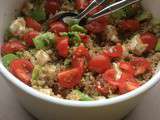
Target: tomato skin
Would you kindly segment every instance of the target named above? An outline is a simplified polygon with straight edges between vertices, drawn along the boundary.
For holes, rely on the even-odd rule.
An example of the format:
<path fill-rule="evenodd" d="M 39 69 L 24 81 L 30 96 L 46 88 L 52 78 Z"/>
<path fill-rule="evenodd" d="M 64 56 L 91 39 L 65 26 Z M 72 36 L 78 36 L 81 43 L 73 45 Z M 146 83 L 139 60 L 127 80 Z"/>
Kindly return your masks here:
<path fill-rule="evenodd" d="M 60 8 L 60 4 L 59 0 L 46 0 L 45 7 L 46 12 L 50 14 L 55 14 L 57 10 L 58 11 Z"/>
<path fill-rule="evenodd" d="M 80 69 L 79 70 L 79 74 L 82 76 L 85 70 L 84 67 L 85 63 L 85 59 L 84 58 L 80 58 L 74 57 L 72 59 L 72 67 Z"/>
<path fill-rule="evenodd" d="M 58 81 L 61 87 L 63 87 L 69 89 L 73 88 L 78 85 L 81 79 L 81 75 L 79 73 L 79 69 L 78 68 L 74 68 L 72 69 L 60 72 L 58 75 Z"/>
<path fill-rule="evenodd" d="M 88 35 L 82 34 L 80 33 L 79 35 L 81 39 L 83 42 L 84 43 L 88 43 L 90 39 L 90 36 Z"/>
<path fill-rule="evenodd" d="M 26 41 L 27 45 L 30 46 L 34 46 L 33 39 L 40 34 L 36 31 L 31 31 L 27 33 L 22 36 L 22 40 Z"/>
<path fill-rule="evenodd" d="M 115 80 L 115 74 L 116 74 L 114 69 L 108 69 L 110 70 L 106 70 L 102 77 L 103 77 L 104 80 L 108 83 L 114 86 L 118 86 L 119 85 L 118 81 Z"/>
<path fill-rule="evenodd" d="M 90 58 L 89 52 L 87 48 L 82 44 L 78 46 L 75 50 L 73 54 L 75 57 L 84 57 L 88 59 Z"/>
<path fill-rule="evenodd" d="M 108 17 L 104 16 L 103 16 L 99 18 L 98 19 L 91 22 L 86 25 L 85 26 L 87 30 L 91 33 L 99 33 L 104 31 L 106 27 L 106 26 L 108 23 Z"/>
<path fill-rule="evenodd" d="M 95 72 L 99 73 L 103 73 L 108 69 L 112 66 L 111 65 L 109 57 L 107 57 L 103 55 L 98 55 L 91 57 L 91 59 L 89 61 L 88 66 L 89 70 Z"/>
<path fill-rule="evenodd" d="M 131 63 L 127 62 L 121 62 L 120 61 L 119 66 L 123 71 L 131 74 L 134 75 L 135 72 L 133 66 L 132 67 Z"/>
<path fill-rule="evenodd" d="M 128 20 L 124 20 L 119 23 L 119 28 L 124 31 L 129 32 L 135 32 L 140 29 L 140 24 L 138 20 L 132 19 L 126 19 Z"/>
<path fill-rule="evenodd" d="M 135 71 L 135 76 L 141 75 L 145 73 L 146 71 L 150 71 L 151 69 L 151 65 L 149 61 L 144 58 L 135 58 L 132 62 L 131 60 L 131 65 L 134 67 Z"/>
<path fill-rule="evenodd" d="M 57 33 L 58 34 L 61 32 L 68 32 L 68 28 L 67 25 L 66 25 L 62 22 L 55 22 L 51 24 L 50 27 L 50 31 L 53 32 Z"/>
<path fill-rule="evenodd" d="M 69 38 L 67 37 L 60 37 L 59 39 L 61 40 L 57 41 L 57 45 L 56 48 L 59 56 L 64 57 L 64 58 L 67 57 L 67 56 L 69 52 L 69 45 L 68 41 L 69 43 Z"/>
<path fill-rule="evenodd" d="M 1 48 L 3 54 L 14 53 L 14 52 L 23 51 L 27 49 L 28 48 L 19 41 L 17 40 L 12 40 L 2 45 Z"/>
<path fill-rule="evenodd" d="M 9 68 L 12 74 L 13 74 L 23 82 L 28 85 L 29 85 L 31 81 L 30 82 L 31 78 L 31 74 L 34 66 L 33 66 L 31 62 L 25 59 L 15 59 L 17 60 L 13 60 L 11 63 Z"/>
<path fill-rule="evenodd" d="M 151 33 L 147 32 L 140 35 L 142 36 L 140 38 L 143 43 L 148 45 L 146 49 L 147 53 L 148 52 L 154 49 L 157 43 L 157 39 L 155 35 Z"/>
<path fill-rule="evenodd" d="M 119 92 L 120 94 L 124 94 L 128 92 L 132 91 L 140 87 L 140 84 L 137 82 L 136 81 L 134 82 L 126 81 L 128 82 L 124 82 L 119 85 Z"/>
<path fill-rule="evenodd" d="M 122 94 L 124 94 L 133 90 L 139 87 L 140 86 L 135 80 L 133 75 L 129 73 L 125 72 L 122 72 L 121 78 L 117 80 L 115 80 L 115 77 L 116 73 L 114 69 L 110 69 L 106 71 L 103 75 L 103 79 L 108 83 L 114 87 L 117 87 L 119 89 L 119 93 Z"/>
<path fill-rule="evenodd" d="M 87 7 L 88 3 L 88 1 L 86 0 L 76 0 L 75 3 L 75 8 L 78 10 L 83 10 Z"/>
<path fill-rule="evenodd" d="M 37 21 L 30 17 L 28 17 L 24 20 L 26 20 L 26 23 L 27 27 L 34 29 L 34 30 L 39 32 L 43 29 L 42 28 L 41 24 L 37 22 Z"/>
<path fill-rule="evenodd" d="M 116 43 L 116 47 L 115 45 L 112 49 L 111 47 L 112 50 L 110 51 L 106 51 L 108 50 L 103 51 L 103 53 L 105 56 L 109 56 L 111 58 L 118 58 L 122 57 L 123 53 L 123 48 L 121 44 L 119 42 L 117 45 Z"/>

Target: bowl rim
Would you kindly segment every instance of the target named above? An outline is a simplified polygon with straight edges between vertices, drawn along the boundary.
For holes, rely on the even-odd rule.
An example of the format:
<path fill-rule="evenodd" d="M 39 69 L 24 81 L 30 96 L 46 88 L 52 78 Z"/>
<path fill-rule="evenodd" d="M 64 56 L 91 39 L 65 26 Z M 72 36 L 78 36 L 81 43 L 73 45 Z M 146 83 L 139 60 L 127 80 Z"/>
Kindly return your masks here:
<path fill-rule="evenodd" d="M 3 65 L 1 61 L 0 62 L 0 74 L 15 86 L 24 92 L 36 98 L 50 103 L 64 106 L 77 107 L 93 107 L 106 106 L 118 103 L 125 101 L 126 101 L 139 95 L 142 94 L 147 91 L 151 88 L 155 86 L 160 80 L 160 71 L 155 74 L 150 80 L 140 87 L 135 90 L 132 91 L 123 95 L 118 96 L 114 98 L 100 100 L 94 101 L 78 101 L 62 99 L 57 97 L 47 95 L 36 90 L 30 87 L 22 82 L 8 71 Z"/>

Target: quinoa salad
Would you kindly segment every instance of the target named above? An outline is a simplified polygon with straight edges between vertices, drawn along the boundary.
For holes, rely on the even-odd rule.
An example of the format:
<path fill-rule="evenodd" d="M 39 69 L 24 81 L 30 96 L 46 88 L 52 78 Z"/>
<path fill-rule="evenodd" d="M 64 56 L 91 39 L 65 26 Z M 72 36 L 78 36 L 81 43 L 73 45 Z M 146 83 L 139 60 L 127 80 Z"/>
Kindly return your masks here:
<path fill-rule="evenodd" d="M 52 20 L 52 17 L 56 14 L 62 11 L 67 11 L 77 13 L 77 14 L 84 10 L 92 0 L 29 0 L 23 4 L 23 5 L 13 21 L 10 24 L 4 36 L 4 43 L 1 47 L 2 61 L 4 66 L 16 77 L 22 82 L 36 90 L 48 95 L 70 100 L 87 101 L 91 101 L 112 98 L 120 95 L 125 94 L 138 88 L 147 82 L 155 73 L 160 60 L 160 20 L 152 18 L 152 14 L 143 8 L 140 2 L 134 4 L 126 7 L 106 16 L 103 16 L 89 23 L 82 25 L 74 21 L 69 21 L 65 23 L 61 20 Z M 88 14 L 91 16 L 116 0 L 107 0 Z"/>

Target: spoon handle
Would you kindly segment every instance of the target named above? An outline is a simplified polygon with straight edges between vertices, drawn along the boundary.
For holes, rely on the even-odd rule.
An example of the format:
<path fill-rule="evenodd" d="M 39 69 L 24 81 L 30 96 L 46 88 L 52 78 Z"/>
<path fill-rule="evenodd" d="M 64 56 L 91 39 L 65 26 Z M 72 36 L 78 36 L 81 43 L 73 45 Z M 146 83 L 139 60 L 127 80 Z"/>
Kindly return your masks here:
<path fill-rule="evenodd" d="M 83 18 L 91 11 L 99 5 L 105 1 L 106 0 L 93 0 L 89 6 L 76 17 L 77 19 L 81 20 Z"/>
<path fill-rule="evenodd" d="M 142 0 L 122 0 L 117 2 L 116 2 L 108 6 L 102 10 L 92 16 L 88 19 L 88 22 L 90 22 L 102 16 L 110 14 L 114 12 L 127 6 L 140 1 Z"/>

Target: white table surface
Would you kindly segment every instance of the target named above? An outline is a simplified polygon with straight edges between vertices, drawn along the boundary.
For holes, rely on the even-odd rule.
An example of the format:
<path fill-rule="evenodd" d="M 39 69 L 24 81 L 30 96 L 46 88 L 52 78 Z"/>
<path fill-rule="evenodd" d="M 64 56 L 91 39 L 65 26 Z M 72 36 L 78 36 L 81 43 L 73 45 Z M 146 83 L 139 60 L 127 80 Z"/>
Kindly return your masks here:
<path fill-rule="evenodd" d="M 24 109 L 20 106 L 11 90 L 6 83 L 4 79 L 0 76 L 0 120 L 37 120 L 30 115 L 30 114 L 23 110 Z M 128 115 L 125 120 L 160 120 L 160 84 L 159 84 L 154 88 L 149 92 L 149 93 L 141 102 L 137 108 Z"/>

